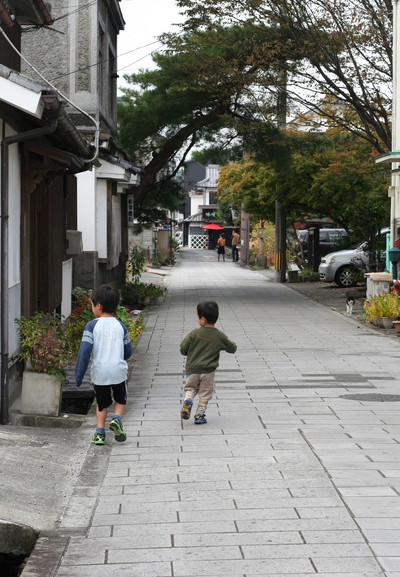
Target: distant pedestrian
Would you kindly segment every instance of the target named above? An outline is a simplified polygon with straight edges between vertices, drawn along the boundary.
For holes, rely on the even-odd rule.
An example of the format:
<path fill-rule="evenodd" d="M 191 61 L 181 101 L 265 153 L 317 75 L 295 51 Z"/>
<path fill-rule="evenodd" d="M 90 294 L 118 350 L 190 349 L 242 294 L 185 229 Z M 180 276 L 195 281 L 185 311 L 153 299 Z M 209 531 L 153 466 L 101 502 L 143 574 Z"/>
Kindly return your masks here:
<path fill-rule="evenodd" d="M 218 261 L 220 261 L 220 257 L 222 254 L 223 260 L 224 262 L 225 260 L 225 250 L 226 240 L 224 236 L 224 233 L 221 233 L 219 237 L 217 242 L 218 248 Z"/>
<path fill-rule="evenodd" d="M 240 237 L 237 231 L 233 229 L 232 236 L 232 261 L 234 262 L 238 262 L 239 256 L 238 246 L 240 243 Z"/>
<path fill-rule="evenodd" d="M 75 370 L 75 378 L 78 388 L 81 384 L 91 359 L 91 380 L 96 396 L 97 403 L 96 412 L 96 430 L 91 443 L 98 445 L 105 445 L 105 426 L 108 410 L 114 399 L 114 415 L 108 427 L 114 432 L 115 440 L 121 442 L 126 441 L 126 435 L 122 425 L 122 418 L 127 399 L 127 386 L 128 366 L 126 361 L 132 354 L 132 345 L 125 325 L 114 316 L 116 310 L 120 300 L 120 293 L 110 285 L 103 285 L 93 291 L 91 297 L 93 314 L 96 318 L 85 325 Z"/>
<path fill-rule="evenodd" d="M 238 347 L 222 332 L 215 327 L 219 314 L 218 303 L 211 301 L 198 303 L 197 312 L 199 328 L 193 330 L 185 337 L 180 346 L 181 354 L 187 357 L 186 362 L 187 379 L 184 388 L 185 396 L 181 413 L 182 419 L 189 420 L 195 396 L 199 395 L 199 402 L 193 422 L 198 425 L 207 423 L 206 416 L 207 406 L 213 395 L 214 387 L 215 371 L 219 364 L 220 351 L 224 351 L 234 354 Z"/>

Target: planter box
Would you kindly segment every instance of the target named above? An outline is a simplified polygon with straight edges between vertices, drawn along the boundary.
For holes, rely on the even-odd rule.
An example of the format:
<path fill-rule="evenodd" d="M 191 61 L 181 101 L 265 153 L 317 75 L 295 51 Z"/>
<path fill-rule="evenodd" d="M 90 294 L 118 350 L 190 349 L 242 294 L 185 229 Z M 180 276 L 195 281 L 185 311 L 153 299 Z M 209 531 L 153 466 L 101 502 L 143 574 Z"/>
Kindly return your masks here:
<path fill-rule="evenodd" d="M 299 275 L 297 270 L 288 270 L 287 273 L 287 278 L 289 283 L 299 282 Z"/>
<path fill-rule="evenodd" d="M 317 274 L 302 276 L 300 273 L 300 278 L 299 276 L 301 282 L 309 283 L 314 282 L 319 282 L 320 280 L 319 274 Z"/>
<path fill-rule="evenodd" d="M 23 374 L 21 398 L 21 407 L 20 412 L 24 414 L 54 416 L 59 416 L 61 411 L 62 391 L 62 383 L 58 377 L 50 375 L 26 371 Z"/>

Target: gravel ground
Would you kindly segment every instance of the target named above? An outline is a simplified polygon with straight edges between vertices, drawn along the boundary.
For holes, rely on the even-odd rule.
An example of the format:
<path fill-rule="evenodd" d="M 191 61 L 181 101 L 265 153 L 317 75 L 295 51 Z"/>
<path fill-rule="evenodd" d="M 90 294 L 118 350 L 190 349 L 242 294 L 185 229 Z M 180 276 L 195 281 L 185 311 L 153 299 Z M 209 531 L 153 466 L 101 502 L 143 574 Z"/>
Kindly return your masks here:
<path fill-rule="evenodd" d="M 324 305 L 339 311 L 346 313 L 346 299 L 347 293 L 357 294 L 357 296 L 355 305 L 353 309 L 353 314 L 361 314 L 363 310 L 363 303 L 365 299 L 359 296 L 358 293 L 364 290 L 365 295 L 365 287 L 358 286 L 353 289 L 341 288 L 334 283 L 330 284 L 322 282 L 313 282 L 307 283 L 299 282 L 297 283 L 287 283 L 287 286 Z"/>

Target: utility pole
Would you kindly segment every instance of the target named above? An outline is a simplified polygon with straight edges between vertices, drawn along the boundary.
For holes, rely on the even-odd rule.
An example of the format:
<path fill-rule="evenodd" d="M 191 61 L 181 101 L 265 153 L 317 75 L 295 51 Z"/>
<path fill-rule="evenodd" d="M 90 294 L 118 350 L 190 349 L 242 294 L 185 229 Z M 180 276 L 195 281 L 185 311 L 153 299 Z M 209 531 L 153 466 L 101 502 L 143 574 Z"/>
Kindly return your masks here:
<path fill-rule="evenodd" d="M 249 236 L 250 226 L 249 215 L 243 211 L 241 213 L 241 233 L 240 235 L 242 243 L 240 249 L 240 265 L 244 266 L 248 265 L 249 261 Z"/>
<path fill-rule="evenodd" d="M 286 211 L 278 199 L 275 203 L 275 259 L 274 266 L 275 270 L 274 277 L 275 282 L 286 283 Z M 287 100 L 286 77 L 286 70 L 283 68 L 281 75 L 281 81 L 278 88 L 277 107 L 277 115 L 278 125 L 280 130 L 286 130 L 287 120 Z"/>

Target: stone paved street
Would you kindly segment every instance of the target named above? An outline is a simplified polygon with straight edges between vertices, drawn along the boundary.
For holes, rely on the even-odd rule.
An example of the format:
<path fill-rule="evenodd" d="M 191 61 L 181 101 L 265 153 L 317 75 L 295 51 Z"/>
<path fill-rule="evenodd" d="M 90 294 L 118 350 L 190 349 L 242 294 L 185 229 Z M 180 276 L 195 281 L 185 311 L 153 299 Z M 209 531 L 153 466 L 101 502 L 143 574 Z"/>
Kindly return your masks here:
<path fill-rule="evenodd" d="M 264 275 L 228 262 L 217 262 L 215 252 L 197 253 L 182 249 L 182 260 L 165 280 L 169 289 L 165 302 L 150 309 L 146 329 L 135 352 L 124 426 L 129 436 L 126 443 L 115 443 L 110 431 L 105 447 L 94 447 L 60 525 L 58 551 L 64 553 L 54 574 L 58 577 L 201 577 L 309 576 L 317 573 L 329 577 L 400 577 L 400 341 L 360 326 L 352 319 L 312 301 L 286 285 L 276 284 Z M 183 337 L 196 325 L 196 304 L 203 300 L 217 300 L 221 311 L 217 326 L 239 345 L 236 355 L 222 354 L 216 381 L 216 394 L 207 411 L 208 424 L 200 426 L 180 419 L 184 366 L 178 347 Z M 34 563 L 48 548 L 58 549 L 56 541 L 42 539 L 23 575 L 35 576 Z"/>

